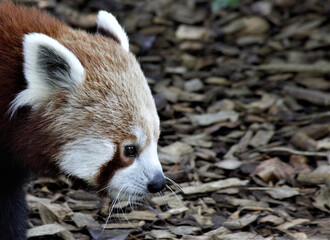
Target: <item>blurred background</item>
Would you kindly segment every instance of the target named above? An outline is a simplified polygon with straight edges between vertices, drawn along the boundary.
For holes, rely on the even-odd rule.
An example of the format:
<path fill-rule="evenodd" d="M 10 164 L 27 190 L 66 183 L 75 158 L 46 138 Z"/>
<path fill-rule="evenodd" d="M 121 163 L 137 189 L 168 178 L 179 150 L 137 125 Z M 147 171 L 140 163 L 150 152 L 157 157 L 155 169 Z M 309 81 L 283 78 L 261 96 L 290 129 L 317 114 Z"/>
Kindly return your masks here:
<path fill-rule="evenodd" d="M 330 31 L 330 0 L 185 0 L 71 0 L 31 0 L 17 2 L 47 11 L 71 26 L 95 33 L 97 10 L 105 10 L 113 13 L 124 27 L 130 39 L 130 49 L 137 57 L 152 89 L 161 121 L 162 134 L 159 143 L 159 155 L 166 175 L 182 187 L 181 191 L 173 182 L 168 182 L 168 187 L 162 194 L 154 196 L 142 203 L 117 202 L 109 219 L 111 199 L 102 199 L 95 194 L 79 190 L 65 179 L 58 180 L 41 178 L 32 182 L 28 189 L 30 239 L 227 239 L 272 239 L 323 240 L 330 239 Z"/>

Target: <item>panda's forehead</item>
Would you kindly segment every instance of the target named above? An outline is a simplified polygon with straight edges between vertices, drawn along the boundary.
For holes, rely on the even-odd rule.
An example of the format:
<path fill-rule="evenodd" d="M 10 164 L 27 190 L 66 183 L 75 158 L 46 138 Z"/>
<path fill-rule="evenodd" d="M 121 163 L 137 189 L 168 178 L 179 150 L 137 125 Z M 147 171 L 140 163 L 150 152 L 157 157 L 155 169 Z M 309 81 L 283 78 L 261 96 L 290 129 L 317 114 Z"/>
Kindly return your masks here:
<path fill-rule="evenodd" d="M 159 126 L 157 123 L 157 121 L 153 120 L 155 121 L 144 121 L 143 124 L 136 125 L 131 128 L 131 134 L 134 136 L 135 140 L 135 144 L 137 144 L 142 147 L 143 146 L 149 145 L 152 142 L 157 142 L 159 133 Z"/>
<path fill-rule="evenodd" d="M 139 126 L 135 126 L 134 128 L 133 126 L 132 133 L 135 137 L 136 135 L 137 140 L 137 143 L 141 146 L 142 146 L 146 144 L 148 140 L 148 138 L 147 134 L 143 128 Z"/>

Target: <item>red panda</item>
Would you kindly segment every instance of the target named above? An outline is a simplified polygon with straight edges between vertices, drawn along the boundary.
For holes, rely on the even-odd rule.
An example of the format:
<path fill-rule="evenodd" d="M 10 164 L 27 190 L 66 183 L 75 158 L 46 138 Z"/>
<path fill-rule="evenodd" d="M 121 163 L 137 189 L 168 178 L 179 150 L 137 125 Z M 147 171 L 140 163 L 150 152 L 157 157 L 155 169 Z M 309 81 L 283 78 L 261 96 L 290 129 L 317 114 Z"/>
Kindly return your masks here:
<path fill-rule="evenodd" d="M 159 136 L 159 119 L 151 92 L 146 80 L 136 59 L 129 51 L 129 42 L 126 34 L 113 15 L 104 11 L 99 11 L 97 21 L 98 29 L 96 34 L 90 34 L 81 30 L 74 30 L 49 15 L 38 10 L 6 2 L 0 4 L 0 231 L 1 239 L 25 239 L 27 212 L 23 187 L 31 171 L 45 174 L 56 173 L 63 173 L 72 178 L 82 180 L 97 190 L 103 190 L 112 197 L 119 195 L 128 196 L 133 195 L 143 199 L 147 194 L 161 191 L 165 186 L 165 178 L 157 154 L 157 143 Z"/>

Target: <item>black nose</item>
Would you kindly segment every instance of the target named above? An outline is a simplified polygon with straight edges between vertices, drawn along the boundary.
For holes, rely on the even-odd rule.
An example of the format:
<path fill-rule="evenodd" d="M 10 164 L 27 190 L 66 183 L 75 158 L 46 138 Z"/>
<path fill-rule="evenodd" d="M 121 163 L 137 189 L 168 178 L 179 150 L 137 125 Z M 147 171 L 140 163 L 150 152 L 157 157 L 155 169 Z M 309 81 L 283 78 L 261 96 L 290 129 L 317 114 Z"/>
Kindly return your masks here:
<path fill-rule="evenodd" d="M 166 185 L 166 182 L 164 177 L 163 174 L 157 174 L 152 180 L 152 181 L 148 183 L 147 187 L 148 191 L 152 193 L 156 193 L 164 189 Z"/>

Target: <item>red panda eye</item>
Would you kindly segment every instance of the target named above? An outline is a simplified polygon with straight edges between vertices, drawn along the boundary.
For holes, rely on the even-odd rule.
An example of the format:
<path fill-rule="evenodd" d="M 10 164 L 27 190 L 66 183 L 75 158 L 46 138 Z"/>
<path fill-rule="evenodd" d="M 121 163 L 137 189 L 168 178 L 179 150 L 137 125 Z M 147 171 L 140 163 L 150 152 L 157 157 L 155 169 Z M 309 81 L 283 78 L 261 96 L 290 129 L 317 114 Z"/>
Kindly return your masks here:
<path fill-rule="evenodd" d="M 125 157 L 130 158 L 134 158 L 136 157 L 138 152 L 137 151 L 137 147 L 132 145 L 128 146 L 126 146 L 124 150 L 124 153 Z"/>

